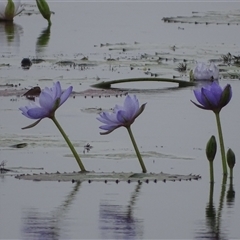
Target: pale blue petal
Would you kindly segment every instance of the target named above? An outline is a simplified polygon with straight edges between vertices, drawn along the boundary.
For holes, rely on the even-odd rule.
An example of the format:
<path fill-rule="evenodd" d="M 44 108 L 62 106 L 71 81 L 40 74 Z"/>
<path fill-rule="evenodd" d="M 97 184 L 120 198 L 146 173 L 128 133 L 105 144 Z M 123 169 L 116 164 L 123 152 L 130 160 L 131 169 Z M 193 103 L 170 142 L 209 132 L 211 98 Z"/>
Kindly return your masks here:
<path fill-rule="evenodd" d="M 41 107 L 49 111 L 52 110 L 52 109 L 54 105 L 54 99 L 49 94 L 44 91 L 42 91 L 39 97 L 39 103 Z"/>
<path fill-rule="evenodd" d="M 23 115 L 27 117 L 32 119 L 32 117 L 28 115 L 28 111 L 30 108 L 26 106 L 24 107 L 20 107 L 19 110 L 21 110 Z"/>
<path fill-rule="evenodd" d="M 109 114 L 108 112 L 103 112 L 101 116 L 103 116 L 101 117 L 107 120 L 111 123 L 119 124 L 117 123 L 119 123 L 116 117 L 116 114 L 114 113 Z"/>
<path fill-rule="evenodd" d="M 99 127 L 100 129 L 105 130 L 111 130 L 117 127 L 118 126 L 105 125 L 103 125 Z"/>
<path fill-rule="evenodd" d="M 58 81 L 54 84 L 53 89 L 53 91 L 55 99 L 60 98 L 62 94 L 62 91 L 61 86 L 59 81 Z"/>
<path fill-rule="evenodd" d="M 195 96 L 197 100 L 201 105 L 205 106 L 206 102 L 202 99 L 202 94 L 201 89 L 197 89 L 193 90 Z"/>
<path fill-rule="evenodd" d="M 128 120 L 131 120 L 135 114 L 138 110 L 139 109 L 139 105 L 138 100 L 137 100 L 135 95 L 132 97 L 134 98 L 132 98 L 128 95 L 125 100 L 124 103 L 124 110 L 126 111 L 125 116 Z"/>
<path fill-rule="evenodd" d="M 210 90 L 215 97 L 218 103 L 220 102 L 221 96 L 223 91 L 219 84 L 215 81 L 214 81 L 211 86 L 211 90 Z"/>
<path fill-rule="evenodd" d="M 107 119 L 100 114 L 98 118 L 97 116 L 97 120 L 98 120 L 103 123 L 106 124 L 110 124 L 113 122 L 108 120 L 110 119 Z"/>
<path fill-rule="evenodd" d="M 117 119 L 119 122 L 119 124 L 125 124 L 130 121 L 132 120 L 127 117 L 129 117 L 127 112 L 125 111 L 120 110 L 119 112 L 118 110 L 117 116 L 116 114 Z"/>
<path fill-rule="evenodd" d="M 63 92 L 60 96 L 60 102 L 59 106 L 61 106 L 69 97 L 72 92 L 73 88 L 71 85 L 70 87 Z M 61 90 L 61 87 L 60 88 Z M 59 92 L 59 89 L 58 90 Z"/>
<path fill-rule="evenodd" d="M 213 92 L 203 88 L 202 90 L 203 100 L 206 98 L 205 106 L 208 107 L 206 106 L 213 107 L 218 107 L 219 103 L 218 99 L 217 99 L 213 93 Z"/>
<path fill-rule="evenodd" d="M 47 109 L 39 108 L 31 108 L 33 109 L 29 109 L 27 113 L 30 118 L 35 119 L 41 119 L 45 117 L 48 117 L 49 115 L 49 111 L 45 110 Z"/>

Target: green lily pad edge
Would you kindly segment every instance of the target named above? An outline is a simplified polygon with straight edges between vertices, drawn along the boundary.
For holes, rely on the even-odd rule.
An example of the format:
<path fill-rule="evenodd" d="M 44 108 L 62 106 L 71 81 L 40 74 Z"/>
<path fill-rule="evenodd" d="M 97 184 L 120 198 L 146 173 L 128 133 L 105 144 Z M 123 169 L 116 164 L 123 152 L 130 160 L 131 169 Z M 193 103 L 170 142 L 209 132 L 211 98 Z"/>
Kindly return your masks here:
<path fill-rule="evenodd" d="M 44 181 L 52 181 L 65 182 L 69 181 L 74 182 L 83 182 L 88 181 L 89 183 L 94 182 L 117 182 L 115 183 L 124 182 L 129 182 L 127 183 L 133 182 L 144 183 L 155 182 L 155 183 L 159 181 L 163 182 L 170 181 L 172 182 L 185 180 L 186 181 L 197 180 L 201 179 L 201 175 L 195 175 L 191 174 L 187 175 L 172 174 L 162 173 L 164 172 L 156 173 L 135 173 L 131 172 L 127 173 L 121 172 L 122 173 L 110 172 L 80 172 L 62 173 L 58 172 L 54 173 L 49 173 L 45 173 L 33 174 L 23 174 L 17 175 L 14 177 L 20 180 Z"/>

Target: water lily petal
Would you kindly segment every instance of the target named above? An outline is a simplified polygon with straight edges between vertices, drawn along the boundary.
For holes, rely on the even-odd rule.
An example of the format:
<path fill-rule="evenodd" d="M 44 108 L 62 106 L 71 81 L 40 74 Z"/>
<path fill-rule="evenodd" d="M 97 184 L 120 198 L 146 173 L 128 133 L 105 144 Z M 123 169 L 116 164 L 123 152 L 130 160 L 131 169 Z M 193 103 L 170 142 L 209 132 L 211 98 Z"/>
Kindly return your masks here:
<path fill-rule="evenodd" d="M 100 129 L 105 130 L 111 130 L 115 128 L 116 128 L 116 126 L 108 125 L 103 125 L 99 127 Z"/>
<path fill-rule="evenodd" d="M 56 99 L 61 97 L 62 92 L 60 82 L 58 81 L 55 83 L 54 83 L 52 88 L 51 89 L 52 93 L 51 93 L 53 97 L 53 99 L 55 99 L 56 101 Z"/>
<path fill-rule="evenodd" d="M 205 102 L 204 106 L 209 107 L 214 107 L 212 108 L 218 107 L 219 102 L 215 95 L 214 96 L 213 92 L 206 89 L 202 88 L 202 98 Z"/>
<path fill-rule="evenodd" d="M 138 111 L 136 113 L 134 117 L 135 120 L 144 110 L 147 103 L 143 103 L 145 104 L 142 104 Z"/>
<path fill-rule="evenodd" d="M 73 88 L 71 85 L 70 87 L 63 92 L 60 98 L 60 102 L 59 106 L 61 106 L 69 97 L 72 92 Z"/>
<path fill-rule="evenodd" d="M 126 111 L 121 110 L 117 112 L 116 117 L 120 125 L 122 123 L 123 125 L 129 122 L 130 123 L 131 118 L 129 118 L 129 113 Z"/>
<path fill-rule="evenodd" d="M 27 117 L 32 119 L 32 117 L 28 115 L 28 110 L 30 109 L 26 106 L 27 107 L 20 107 L 19 110 L 21 110 L 23 115 Z"/>
<path fill-rule="evenodd" d="M 202 98 L 202 93 L 201 89 L 197 89 L 193 90 L 195 96 L 198 102 L 204 106 L 206 105 L 206 103 Z"/>
<path fill-rule="evenodd" d="M 109 112 L 103 112 L 101 116 L 103 117 L 101 118 L 103 118 L 108 121 L 109 121 L 109 124 L 114 124 L 112 123 L 118 124 L 119 123 L 116 117 L 116 114 L 112 113 L 112 114 L 107 113 Z"/>
<path fill-rule="evenodd" d="M 114 127 L 113 127 L 108 130 L 104 132 L 100 132 L 100 135 L 106 135 L 112 132 L 116 129 L 122 126 L 116 126 Z"/>
<path fill-rule="evenodd" d="M 28 110 L 27 114 L 33 119 L 41 119 L 49 116 L 49 111 L 43 108 L 32 108 Z"/>
<path fill-rule="evenodd" d="M 126 119 L 130 120 L 135 115 L 139 108 L 139 103 L 135 95 L 134 95 L 132 99 L 128 94 L 124 102 L 124 109 L 126 113 L 125 115 Z"/>
<path fill-rule="evenodd" d="M 215 81 L 211 84 L 211 87 L 209 91 L 213 92 L 212 93 L 215 97 L 218 103 L 219 103 L 220 99 L 221 99 L 221 95 L 223 91 L 219 84 Z"/>
<path fill-rule="evenodd" d="M 194 105 L 202 109 L 206 110 L 210 110 L 210 109 L 198 104 L 191 100 L 190 100 Z"/>
<path fill-rule="evenodd" d="M 40 94 L 39 99 L 39 103 L 41 107 L 46 109 L 50 111 L 53 108 L 54 104 L 54 99 L 49 94 L 44 91 L 43 90 Z"/>

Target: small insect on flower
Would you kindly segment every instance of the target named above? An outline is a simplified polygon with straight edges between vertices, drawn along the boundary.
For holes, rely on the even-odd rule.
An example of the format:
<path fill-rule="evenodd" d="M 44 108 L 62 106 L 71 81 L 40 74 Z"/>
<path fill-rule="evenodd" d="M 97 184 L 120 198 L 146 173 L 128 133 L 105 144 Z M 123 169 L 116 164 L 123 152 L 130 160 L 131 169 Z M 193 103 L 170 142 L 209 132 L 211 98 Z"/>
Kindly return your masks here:
<path fill-rule="evenodd" d="M 59 81 L 55 83 L 54 83 L 52 88 L 47 87 L 42 90 L 39 96 L 35 98 L 35 102 L 33 102 L 28 106 L 18 108 L 22 111 L 23 115 L 31 119 L 38 119 L 38 121 L 33 124 L 25 128 L 35 127 L 43 118 L 53 118 L 56 110 L 68 99 L 72 91 L 72 86 L 71 86 L 63 92 Z"/>

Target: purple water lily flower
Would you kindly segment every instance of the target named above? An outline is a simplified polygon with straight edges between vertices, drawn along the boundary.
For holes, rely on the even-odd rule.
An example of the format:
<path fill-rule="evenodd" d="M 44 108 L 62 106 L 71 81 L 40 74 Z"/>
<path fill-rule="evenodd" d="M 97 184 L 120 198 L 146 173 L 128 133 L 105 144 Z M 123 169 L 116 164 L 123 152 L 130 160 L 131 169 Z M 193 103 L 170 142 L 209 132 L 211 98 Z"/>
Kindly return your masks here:
<path fill-rule="evenodd" d="M 193 91 L 197 100 L 200 104 L 195 103 L 191 99 L 191 102 L 195 104 L 198 107 L 207 110 L 211 110 L 215 112 L 215 113 L 219 113 L 223 107 L 227 105 L 231 99 L 232 97 L 232 90 L 231 85 L 227 84 L 223 89 L 221 87 L 216 80 L 214 82 L 205 86 L 204 85 L 201 89 L 197 89 Z"/>
<path fill-rule="evenodd" d="M 139 108 L 139 102 L 135 95 L 132 97 L 128 95 L 127 95 L 125 99 L 124 104 L 123 106 L 116 105 L 112 113 L 104 112 L 100 113 L 98 118 L 97 119 L 101 122 L 105 124 L 105 125 L 100 126 L 100 129 L 107 130 L 106 132 L 101 132 L 102 135 L 111 133 L 111 132 L 120 127 L 123 126 L 127 128 L 131 126 L 131 125 L 135 120 L 143 111 L 145 107 L 146 103 L 140 106 Z"/>
<path fill-rule="evenodd" d="M 81 170 L 81 171 L 85 172 L 86 170 L 82 162 L 73 145 L 69 139 L 65 132 L 57 120 L 55 116 L 55 112 L 69 97 L 72 92 L 73 87 L 71 86 L 63 92 L 59 81 L 55 83 L 53 83 L 53 87 L 51 88 L 46 87 L 45 89 L 41 91 L 39 98 L 36 98 L 34 103 L 33 103 L 29 106 L 27 106 L 19 108 L 22 112 L 23 115 L 31 119 L 38 119 L 37 121 L 30 125 L 26 127 L 25 127 L 21 129 L 26 129 L 31 128 L 35 126 L 44 118 L 50 118 L 54 123 L 62 135 L 68 145 L 74 156 Z"/>
<path fill-rule="evenodd" d="M 69 97 L 72 91 L 72 86 L 70 86 L 67 90 L 63 91 L 62 90 L 61 86 L 59 81 L 55 83 L 54 83 L 52 88 L 50 88 L 46 87 L 45 89 L 41 91 L 39 98 L 36 98 L 34 103 L 31 103 L 31 105 L 19 108 L 22 112 L 23 115 L 31 119 L 38 119 L 40 120 L 47 117 L 52 118 L 53 117 L 55 112 Z"/>

